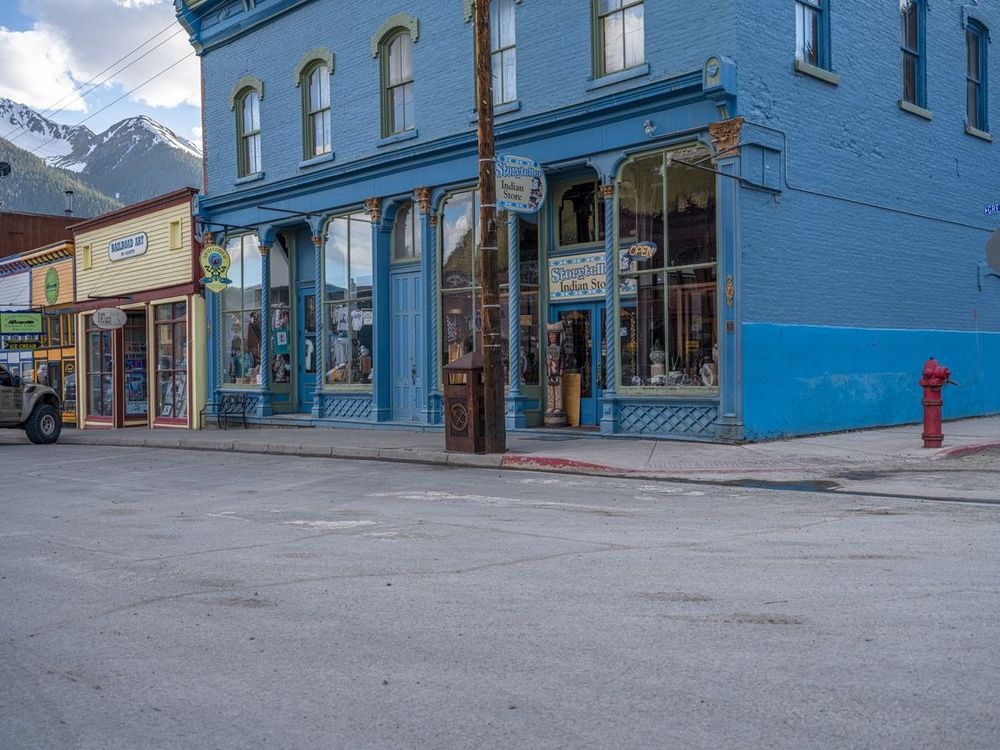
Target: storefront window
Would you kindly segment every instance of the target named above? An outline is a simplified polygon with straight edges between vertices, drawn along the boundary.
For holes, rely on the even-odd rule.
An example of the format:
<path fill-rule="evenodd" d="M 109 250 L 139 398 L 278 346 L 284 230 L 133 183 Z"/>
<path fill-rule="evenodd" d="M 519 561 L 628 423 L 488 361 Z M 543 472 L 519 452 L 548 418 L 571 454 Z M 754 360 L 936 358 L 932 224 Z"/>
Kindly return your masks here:
<path fill-rule="evenodd" d="M 370 218 L 362 213 L 333 218 L 327 226 L 323 260 L 324 270 L 324 290 L 323 304 L 326 317 L 326 363 L 325 384 L 370 387 L 373 364 L 372 356 L 374 315 L 372 305 L 373 271 L 372 229 Z"/>
<path fill-rule="evenodd" d="M 572 185 L 564 189 L 560 196 L 557 208 L 558 216 L 559 246 L 569 246 L 583 244 L 593 244 L 604 241 L 605 229 L 604 203 L 599 194 L 596 180 Z"/>
<path fill-rule="evenodd" d="M 93 325 L 93 316 L 87 316 L 87 350 L 88 356 L 87 379 L 87 416 L 102 417 L 113 417 L 113 368 L 112 331 L 100 329 Z"/>
<path fill-rule="evenodd" d="M 270 254 L 270 297 L 271 319 L 271 386 L 291 383 L 291 316 L 290 299 L 289 252 L 284 236 L 279 234 Z"/>
<path fill-rule="evenodd" d="M 228 240 L 226 248 L 231 258 L 229 277 L 233 283 L 222 292 L 223 331 L 222 340 L 223 385 L 255 385 L 259 383 L 261 331 L 261 260 L 258 237 L 250 234 Z"/>
<path fill-rule="evenodd" d="M 124 344 L 125 413 L 126 419 L 146 418 L 148 414 L 148 404 L 147 381 L 148 383 L 146 312 L 128 312 L 126 324 L 123 330 Z"/>
<path fill-rule="evenodd" d="M 421 235 L 419 218 L 412 203 L 408 203 L 399 209 L 395 222 L 393 233 L 393 262 L 407 262 L 420 258 L 422 253 L 421 246 Z"/>
<path fill-rule="evenodd" d="M 155 306 L 154 329 L 154 336 L 156 344 L 156 414 L 158 418 L 182 420 L 186 420 L 188 407 L 187 394 L 187 302 L 178 302 Z"/>
<path fill-rule="evenodd" d="M 623 169 L 619 184 L 619 315 L 620 382 L 623 387 L 714 388 L 718 386 L 716 187 L 713 174 L 675 163 L 668 166 L 663 153 L 631 160 Z"/>
<path fill-rule="evenodd" d="M 441 267 L 442 365 L 454 361 L 478 347 L 481 327 L 479 306 L 481 302 L 478 279 L 479 191 L 467 191 L 450 196 L 444 203 L 442 218 Z M 521 215 L 519 219 L 520 278 L 521 288 L 521 361 L 522 383 L 537 386 L 540 376 L 538 269 L 538 228 L 536 216 Z M 508 231 L 505 221 L 498 222 L 498 265 L 501 314 L 500 331 L 503 343 L 503 358 L 504 382 L 509 384 L 509 336 Z"/>

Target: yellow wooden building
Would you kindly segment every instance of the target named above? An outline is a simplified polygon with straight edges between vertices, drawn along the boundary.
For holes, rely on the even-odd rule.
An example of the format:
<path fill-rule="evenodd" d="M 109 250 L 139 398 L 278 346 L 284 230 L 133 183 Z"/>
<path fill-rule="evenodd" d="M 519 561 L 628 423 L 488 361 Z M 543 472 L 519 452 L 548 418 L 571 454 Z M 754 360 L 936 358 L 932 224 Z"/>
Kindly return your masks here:
<path fill-rule="evenodd" d="M 206 390 L 205 311 L 198 261 L 201 248 L 193 232 L 192 202 L 198 191 L 186 188 L 82 222 L 73 227 L 76 249 L 76 294 L 79 390 L 79 425 L 84 428 L 116 428 L 132 426 L 198 428 Z"/>
<path fill-rule="evenodd" d="M 33 372 L 35 382 L 49 385 L 59 393 L 63 404 L 63 422 L 71 424 L 77 420 L 78 386 L 76 356 L 76 329 L 74 311 L 75 290 L 74 283 L 74 244 L 68 241 L 53 244 L 24 254 L 21 259 L 30 267 L 31 308 L 43 312 L 42 346 L 34 352 Z"/>

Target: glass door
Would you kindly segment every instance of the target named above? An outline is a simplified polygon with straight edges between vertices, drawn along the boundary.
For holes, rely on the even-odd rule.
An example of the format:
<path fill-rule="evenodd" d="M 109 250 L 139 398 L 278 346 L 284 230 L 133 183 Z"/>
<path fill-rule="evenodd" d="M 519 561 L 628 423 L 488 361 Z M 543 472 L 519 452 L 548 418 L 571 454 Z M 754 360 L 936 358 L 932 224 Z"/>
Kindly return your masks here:
<path fill-rule="evenodd" d="M 124 358 L 125 418 L 126 422 L 144 420 L 148 419 L 148 395 L 147 344 L 146 315 L 145 311 L 128 312 L 124 332 Z"/>
<path fill-rule="evenodd" d="M 599 424 L 600 412 L 600 398 L 604 389 L 606 352 L 605 341 L 605 311 L 603 303 L 578 304 L 552 308 L 552 322 L 562 322 L 566 331 L 564 377 L 564 407 L 572 425 L 578 409 L 580 426 L 593 426 Z"/>
<path fill-rule="evenodd" d="M 309 411 L 312 407 L 317 375 L 317 307 L 315 291 L 312 287 L 298 289 L 297 302 L 297 329 L 299 343 L 297 362 L 297 375 L 299 411 Z"/>

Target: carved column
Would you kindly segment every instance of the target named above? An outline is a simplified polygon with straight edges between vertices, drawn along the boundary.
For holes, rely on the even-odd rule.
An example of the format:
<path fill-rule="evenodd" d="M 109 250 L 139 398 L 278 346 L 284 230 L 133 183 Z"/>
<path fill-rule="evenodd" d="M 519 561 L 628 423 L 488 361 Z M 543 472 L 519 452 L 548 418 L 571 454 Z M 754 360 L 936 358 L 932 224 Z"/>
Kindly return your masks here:
<path fill-rule="evenodd" d="M 260 388 L 263 392 L 262 404 L 269 404 L 271 383 L 271 348 L 272 326 L 270 306 L 270 256 L 271 246 L 266 244 L 260 244 L 260 251 L 262 268 L 261 297 L 261 332 L 259 376 L 258 380 Z"/>
<path fill-rule="evenodd" d="M 365 199 L 365 208 L 371 219 L 372 226 L 373 276 L 373 347 L 372 391 L 373 405 L 372 416 L 375 421 L 386 421 L 391 419 L 391 373 L 388 369 L 390 344 L 390 320 L 389 257 L 390 253 L 386 252 L 388 243 L 383 241 L 386 233 L 382 223 L 382 199 L 377 197 Z"/>
<path fill-rule="evenodd" d="M 314 247 L 314 266 L 315 320 L 314 327 L 316 339 L 314 357 L 314 363 L 316 371 L 316 385 L 313 397 L 312 416 L 318 418 L 323 416 L 323 388 L 325 380 L 326 342 L 324 306 L 325 285 L 323 278 L 323 252 L 324 238 L 320 236 L 313 236 L 312 240 Z"/>
<path fill-rule="evenodd" d="M 615 205 L 614 201 L 615 186 L 612 182 L 600 185 L 600 192 L 604 202 L 605 234 L 605 314 L 606 361 L 605 384 L 602 400 L 601 434 L 614 434 L 617 430 L 617 406 L 616 402 L 617 368 L 618 315 L 615 305 L 615 286 L 617 282 L 617 254 L 615 246 Z"/>
<path fill-rule="evenodd" d="M 526 399 L 522 396 L 521 389 L 520 293 L 520 281 L 519 216 L 514 212 L 508 212 L 507 217 L 508 249 L 508 283 L 509 299 L 508 303 L 509 343 L 508 351 L 509 365 L 509 391 L 506 398 L 505 421 L 507 429 L 519 429 L 527 426 L 525 403 Z"/>

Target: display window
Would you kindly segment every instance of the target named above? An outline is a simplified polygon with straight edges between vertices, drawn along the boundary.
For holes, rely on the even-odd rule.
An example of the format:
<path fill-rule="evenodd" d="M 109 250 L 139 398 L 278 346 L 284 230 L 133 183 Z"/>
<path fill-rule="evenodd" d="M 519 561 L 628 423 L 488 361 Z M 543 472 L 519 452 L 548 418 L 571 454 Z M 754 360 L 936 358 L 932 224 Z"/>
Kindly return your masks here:
<path fill-rule="evenodd" d="M 148 416 L 149 401 L 148 394 L 147 319 L 145 310 L 127 312 L 126 324 L 123 329 L 124 355 L 124 411 L 126 420 L 146 420 Z"/>
<path fill-rule="evenodd" d="M 576 183 L 563 188 L 560 193 L 556 208 L 557 214 L 558 238 L 560 247 L 603 243 L 605 235 L 605 222 L 604 199 L 601 197 L 596 180 Z"/>
<path fill-rule="evenodd" d="M 374 320 L 372 301 L 373 277 L 372 221 L 366 214 L 356 213 L 331 219 L 327 226 L 323 252 L 323 271 L 324 281 L 323 306 L 326 323 L 325 362 L 327 369 L 323 379 L 324 386 L 350 386 L 354 388 L 371 388 L 373 361 L 372 357 Z"/>
<path fill-rule="evenodd" d="M 479 191 L 471 190 L 450 195 L 444 203 L 441 214 L 440 271 L 442 365 L 456 360 L 478 347 L 481 328 L 480 311 L 481 298 L 478 280 L 479 216 Z M 540 325 L 538 248 L 538 221 L 534 216 L 518 215 L 520 282 L 521 377 L 523 385 L 539 384 L 541 361 L 539 335 Z M 508 230 L 505 223 L 499 223 L 497 232 L 499 287 L 501 313 L 500 330 L 503 343 L 503 379 L 509 384 L 509 273 Z"/>
<path fill-rule="evenodd" d="M 221 303 L 223 328 L 222 345 L 222 380 L 224 385 L 255 385 L 259 383 L 262 326 L 261 321 L 261 293 L 262 265 L 259 242 L 256 235 L 248 234 L 228 240 L 226 247 L 232 260 L 228 275 L 232 282 L 222 293 Z"/>
<path fill-rule="evenodd" d="M 716 179 L 714 174 L 667 160 L 665 152 L 634 158 L 623 167 L 618 184 L 618 340 L 621 388 L 718 390 L 718 264 L 716 199 Z"/>
<path fill-rule="evenodd" d="M 404 204 L 398 211 L 393 230 L 393 262 L 402 263 L 411 262 L 420 258 L 422 254 L 421 235 L 419 217 L 412 202 Z"/>
<path fill-rule="evenodd" d="M 161 421 L 186 421 L 188 414 L 188 390 L 187 386 L 188 350 L 187 302 L 176 302 L 154 306 L 154 337 L 156 349 L 156 418 Z"/>

